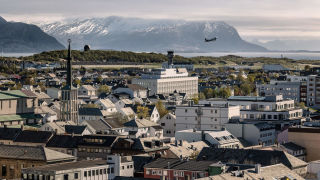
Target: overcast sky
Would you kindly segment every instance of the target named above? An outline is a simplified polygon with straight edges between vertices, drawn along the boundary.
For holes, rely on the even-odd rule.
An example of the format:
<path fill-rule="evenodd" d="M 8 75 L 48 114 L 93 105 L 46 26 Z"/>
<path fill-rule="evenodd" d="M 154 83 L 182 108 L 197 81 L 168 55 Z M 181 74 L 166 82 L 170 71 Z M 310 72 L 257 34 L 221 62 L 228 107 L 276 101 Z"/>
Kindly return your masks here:
<path fill-rule="evenodd" d="M 236 27 L 242 37 L 248 40 L 252 40 L 256 39 L 263 40 L 288 39 L 320 39 L 320 0 L 0 0 L 0 16 L 12 21 L 21 21 L 31 23 L 37 21 L 50 21 L 61 20 L 65 18 L 104 17 L 113 15 L 117 16 L 165 19 L 207 20 L 219 20 L 224 21 Z"/>

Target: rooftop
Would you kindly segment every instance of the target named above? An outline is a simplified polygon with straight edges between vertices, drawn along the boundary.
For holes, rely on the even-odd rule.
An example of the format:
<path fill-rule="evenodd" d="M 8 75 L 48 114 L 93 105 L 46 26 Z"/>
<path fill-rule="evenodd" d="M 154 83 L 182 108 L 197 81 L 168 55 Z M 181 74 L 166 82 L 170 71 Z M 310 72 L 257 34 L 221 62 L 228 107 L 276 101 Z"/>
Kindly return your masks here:
<path fill-rule="evenodd" d="M 107 165 L 107 164 L 106 160 L 83 160 L 85 161 L 69 162 L 61 163 L 45 165 L 36 167 L 28 168 L 27 167 L 26 171 L 61 171 L 73 169 L 79 169 L 91 167 Z"/>

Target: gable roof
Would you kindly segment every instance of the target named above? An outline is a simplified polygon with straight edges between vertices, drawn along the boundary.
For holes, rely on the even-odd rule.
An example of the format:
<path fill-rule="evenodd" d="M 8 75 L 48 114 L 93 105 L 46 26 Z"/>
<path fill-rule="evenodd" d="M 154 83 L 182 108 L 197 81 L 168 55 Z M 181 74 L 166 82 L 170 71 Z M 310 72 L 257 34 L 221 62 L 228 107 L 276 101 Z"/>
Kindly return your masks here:
<path fill-rule="evenodd" d="M 288 142 L 280 145 L 287 149 L 294 151 L 303 150 L 305 150 L 305 148 L 292 142 Z"/>
<path fill-rule="evenodd" d="M 40 131 L 24 130 L 25 131 L 21 131 L 17 137 L 15 138 L 14 142 L 20 142 L 37 143 L 47 143 L 50 138 L 52 137 L 53 133 L 53 132 L 44 131 Z"/>
<path fill-rule="evenodd" d="M 79 115 L 86 116 L 103 116 L 103 115 L 100 109 L 98 108 L 79 108 Z"/>
<path fill-rule="evenodd" d="M 136 127 L 140 128 L 145 127 L 150 127 L 159 126 L 158 124 L 151 121 L 144 119 L 140 119 L 136 118 L 134 119 L 133 119 L 125 123 L 124 122 L 124 126 L 129 127 Z"/>
<path fill-rule="evenodd" d="M 260 164 L 263 166 L 267 166 L 276 164 L 281 163 L 289 168 L 293 169 L 299 167 L 307 166 L 308 164 L 282 151 L 254 150 L 256 149 L 236 149 L 218 148 L 204 147 L 197 157 L 197 160 L 208 160 L 217 162 L 221 161 L 222 163 L 243 164 L 252 164 L 250 165 Z"/>
<path fill-rule="evenodd" d="M 22 130 L 20 129 L 22 128 L 9 128 L 3 127 L 5 128 L 0 128 L 0 140 L 14 140 Z"/>
<path fill-rule="evenodd" d="M 102 132 L 106 130 L 109 130 L 110 128 L 106 122 L 102 119 L 98 119 L 100 120 L 86 120 L 81 124 L 86 124 L 90 127 L 88 128 L 92 128 L 97 132 Z"/>
<path fill-rule="evenodd" d="M 66 148 L 77 148 L 78 141 L 79 141 L 81 137 L 80 136 L 64 135 L 54 135 L 49 141 L 46 145 L 46 147 Z"/>
<path fill-rule="evenodd" d="M 59 161 L 67 159 L 71 160 L 76 158 L 73 156 L 49 149 L 41 146 L 26 146 L 6 145 L 0 145 L 0 157 L 3 158 L 16 159 L 33 160 L 37 160 L 50 162 Z"/>
<path fill-rule="evenodd" d="M 72 125 L 65 125 L 65 132 L 69 134 L 81 134 L 85 131 L 86 127 L 87 126 Z"/>

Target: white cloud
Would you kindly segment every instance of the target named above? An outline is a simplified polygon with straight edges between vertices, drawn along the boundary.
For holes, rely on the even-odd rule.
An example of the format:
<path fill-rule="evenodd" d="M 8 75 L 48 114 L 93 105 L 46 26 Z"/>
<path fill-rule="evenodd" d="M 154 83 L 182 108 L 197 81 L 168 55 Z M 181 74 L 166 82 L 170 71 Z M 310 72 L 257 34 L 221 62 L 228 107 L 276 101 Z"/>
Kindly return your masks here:
<path fill-rule="evenodd" d="M 241 35 L 248 39 L 258 38 L 261 39 L 316 38 L 320 39 L 320 35 L 318 32 L 320 28 L 320 1 L 318 0 L 216 0 L 116 0 L 26 0 L 1 0 L 0 12 L 3 17 L 9 20 L 17 21 L 32 22 L 61 20 L 64 18 L 112 16 L 111 15 L 130 17 L 151 18 L 161 18 L 196 20 L 220 20 L 225 21 L 236 27 Z"/>

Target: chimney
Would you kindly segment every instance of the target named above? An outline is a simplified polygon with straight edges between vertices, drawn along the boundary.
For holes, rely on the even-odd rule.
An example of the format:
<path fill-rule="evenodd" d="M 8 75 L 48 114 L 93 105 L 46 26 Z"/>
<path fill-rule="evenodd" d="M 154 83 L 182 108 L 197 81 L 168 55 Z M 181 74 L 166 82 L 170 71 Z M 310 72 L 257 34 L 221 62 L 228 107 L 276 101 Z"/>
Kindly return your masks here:
<path fill-rule="evenodd" d="M 182 146 L 183 146 L 183 140 L 179 140 L 179 145 Z"/>
<path fill-rule="evenodd" d="M 173 63 L 174 51 L 167 51 L 168 63 L 168 67 L 171 68 L 172 68 Z"/>
<path fill-rule="evenodd" d="M 255 173 L 260 174 L 261 170 L 261 164 L 255 164 Z"/>

